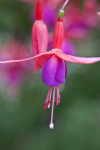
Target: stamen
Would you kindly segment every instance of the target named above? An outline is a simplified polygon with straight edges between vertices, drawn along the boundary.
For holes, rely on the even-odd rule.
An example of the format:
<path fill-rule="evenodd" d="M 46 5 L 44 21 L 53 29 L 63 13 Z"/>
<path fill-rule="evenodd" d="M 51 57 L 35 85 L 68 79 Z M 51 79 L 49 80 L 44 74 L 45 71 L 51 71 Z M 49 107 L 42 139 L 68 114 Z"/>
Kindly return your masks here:
<path fill-rule="evenodd" d="M 50 103 L 50 98 L 48 97 L 51 97 L 52 87 L 50 87 L 48 92 L 46 100 L 44 106 L 43 110 L 45 111 L 47 107 L 48 103 Z"/>
<path fill-rule="evenodd" d="M 59 93 L 59 104 L 60 102 L 60 97 L 61 97 Z"/>
<path fill-rule="evenodd" d="M 52 92 L 52 88 L 51 86 L 50 96 L 50 100 L 51 100 Z"/>
<path fill-rule="evenodd" d="M 51 86 L 50 93 L 48 103 L 48 110 L 50 108 L 51 104 L 50 105 L 51 101 L 52 89 L 52 88 Z"/>
<path fill-rule="evenodd" d="M 43 110 L 45 111 L 47 106 L 47 104 L 45 102 Z"/>
<path fill-rule="evenodd" d="M 54 128 L 53 119 L 54 106 L 55 96 L 55 88 L 54 86 L 53 95 L 52 108 L 51 115 L 51 119 L 50 123 L 49 128 L 52 129 Z"/>
<path fill-rule="evenodd" d="M 59 86 L 57 86 L 57 97 L 56 106 L 59 105 L 60 101 L 60 97 L 59 90 Z"/>
<path fill-rule="evenodd" d="M 49 109 L 51 105 L 50 102 L 51 104 L 51 99 L 49 97 L 48 104 L 48 109 Z"/>
<path fill-rule="evenodd" d="M 49 102 L 48 107 L 49 110 L 51 105 L 51 104 Z"/>

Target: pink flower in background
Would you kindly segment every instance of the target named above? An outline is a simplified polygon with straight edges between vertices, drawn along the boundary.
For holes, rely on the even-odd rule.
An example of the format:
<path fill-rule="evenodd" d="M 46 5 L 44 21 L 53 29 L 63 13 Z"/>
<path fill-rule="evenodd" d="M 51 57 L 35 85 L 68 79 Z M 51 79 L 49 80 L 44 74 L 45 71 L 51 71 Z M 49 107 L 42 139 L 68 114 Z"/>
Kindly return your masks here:
<path fill-rule="evenodd" d="M 48 27 L 51 28 L 52 27 L 53 28 L 55 24 L 57 18 L 56 17 L 57 11 L 52 7 L 48 5 L 45 5 L 44 8 L 44 20 Z"/>
<path fill-rule="evenodd" d="M 75 55 L 76 54 L 76 50 L 74 45 L 71 41 L 67 40 L 64 39 L 62 45 L 62 51 L 66 54 L 71 55 Z"/>
<path fill-rule="evenodd" d="M 16 92 L 18 92 L 18 89 L 22 83 L 25 78 L 28 78 L 29 75 L 32 70 L 31 67 L 31 62 L 25 62 L 27 63 L 15 64 L 5 65 L 5 64 L 0 67 L 1 68 L 0 71 L 0 79 L 5 86 L 7 87 L 7 91 L 9 91 L 14 88 L 14 92 L 16 96 Z M 20 59 L 24 57 L 29 57 L 30 53 L 28 46 L 22 42 L 17 40 L 8 40 L 10 41 L 6 41 L 2 47 L 1 45 L 0 52 L 0 60 L 16 59 Z"/>
<path fill-rule="evenodd" d="M 80 8 L 80 1 L 78 0 L 76 1 L 72 0 L 70 3 L 68 12 L 65 14 L 65 19 L 64 24 L 66 32 L 65 31 L 65 36 L 68 38 L 72 38 L 76 39 L 83 38 L 87 35 L 88 31 L 89 31 L 84 21 L 82 15 L 83 17 L 83 13 Z"/>
<path fill-rule="evenodd" d="M 84 3 L 84 7 L 82 10 L 80 4 L 80 0 L 75 0 L 77 1 L 72 0 L 70 3 L 68 12 L 67 12 L 65 16 L 65 20 L 64 22 L 66 31 L 65 34 L 67 38 L 71 38 L 75 39 L 75 38 L 77 39 L 84 38 L 90 34 L 91 28 L 92 27 L 96 27 L 97 23 L 98 22 L 96 13 L 97 9 L 97 1 L 95 0 L 85 0 Z"/>
<path fill-rule="evenodd" d="M 83 20 L 84 19 L 87 26 L 91 27 L 95 27 L 99 24 L 98 23 L 97 13 L 96 13 L 98 9 L 98 4 L 97 0 L 85 0 L 84 5 L 84 14 L 83 18 L 84 16 Z"/>

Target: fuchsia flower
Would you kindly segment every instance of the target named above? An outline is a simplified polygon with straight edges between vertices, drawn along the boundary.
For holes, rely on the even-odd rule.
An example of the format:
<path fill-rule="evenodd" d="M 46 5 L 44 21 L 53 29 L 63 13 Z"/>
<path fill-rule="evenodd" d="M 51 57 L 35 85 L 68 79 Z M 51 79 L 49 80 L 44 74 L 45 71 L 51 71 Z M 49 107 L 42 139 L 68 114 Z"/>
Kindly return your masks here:
<path fill-rule="evenodd" d="M 42 72 L 42 80 L 46 85 L 50 87 L 48 92 L 44 107 L 44 111 L 47 107 L 50 108 L 51 102 L 52 92 L 53 94 L 52 108 L 51 115 L 51 119 L 49 127 L 50 127 L 52 130 L 54 126 L 53 121 L 53 115 L 54 105 L 55 101 L 57 106 L 58 105 L 60 101 L 60 98 L 59 85 L 65 83 L 65 79 L 67 74 L 67 67 L 65 63 L 65 61 L 73 63 L 88 64 L 96 63 L 96 62 L 100 61 L 100 57 L 89 58 L 79 57 L 74 56 L 65 54 L 62 50 L 63 34 L 64 34 L 63 29 L 63 18 L 64 11 L 62 10 L 60 10 L 59 13 L 55 29 L 54 40 L 54 49 L 50 51 L 46 52 L 44 52 L 35 56 L 28 58 L 24 59 L 16 60 L 0 61 L 1 65 L 3 62 L 4 64 L 9 63 L 13 63 L 22 62 L 34 59 L 38 59 L 37 60 L 39 67 L 39 69 L 43 67 Z M 57 90 L 57 97 L 55 94 L 56 88 Z M 54 90 L 53 88 L 54 86 Z"/>
<path fill-rule="evenodd" d="M 43 66 L 42 73 L 42 80 L 48 87 L 49 85 L 49 90 L 47 96 L 44 106 L 44 111 L 46 108 L 50 108 L 52 95 L 53 95 L 52 106 L 51 117 L 50 126 L 49 124 L 50 129 L 54 129 L 53 118 L 54 104 L 55 102 L 57 106 L 60 102 L 60 93 L 59 86 L 60 84 L 64 84 L 65 82 L 66 77 L 67 73 L 67 67 L 65 62 L 77 63 L 84 64 L 90 64 L 95 63 L 99 61 L 100 61 L 100 57 L 86 58 L 82 57 L 78 57 L 66 54 L 62 51 L 62 45 L 64 33 L 63 18 L 64 14 L 64 10 L 63 10 L 68 1 L 69 0 L 66 0 L 62 8 L 59 12 L 58 17 L 55 28 L 54 39 L 54 49 L 53 49 L 50 51 L 43 52 L 35 56 L 24 59 L 16 60 L 0 61 L 1 65 L 2 63 L 5 64 L 22 62 L 34 59 L 37 60 L 38 69 L 41 69 Z M 57 90 L 57 95 L 56 93 Z"/>

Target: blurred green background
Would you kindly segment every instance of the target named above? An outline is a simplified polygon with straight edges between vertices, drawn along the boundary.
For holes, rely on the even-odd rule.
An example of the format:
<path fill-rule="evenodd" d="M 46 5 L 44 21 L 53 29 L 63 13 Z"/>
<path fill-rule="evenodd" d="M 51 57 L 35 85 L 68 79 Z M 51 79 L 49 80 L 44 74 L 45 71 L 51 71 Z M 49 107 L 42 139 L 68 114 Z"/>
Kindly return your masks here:
<path fill-rule="evenodd" d="M 50 130 L 49 127 L 50 118 L 51 110 L 43 111 L 43 106 L 47 95 L 48 89 L 41 80 L 41 70 L 38 74 L 31 73 L 31 77 L 27 77 L 24 81 L 20 89 L 19 95 L 15 98 L 11 98 L 12 100 L 6 96 L 6 91 L 2 84 L 0 84 L 0 150 L 38 150 L 42 149 L 55 150 L 65 149 L 72 150 L 100 150 L 100 63 L 88 65 L 70 64 L 68 62 L 68 72 L 65 86 L 61 86 L 62 91 L 61 94 L 61 102 L 59 106 L 55 107 L 54 116 L 54 122 L 55 126 L 54 130 Z M 17 37 L 26 43 L 31 43 L 31 32 L 32 24 L 30 20 L 30 12 L 33 6 L 25 3 L 13 0 L 0 0 L 0 44 L 2 45 L 6 39 L 13 37 Z M 92 30 L 91 36 L 87 39 L 82 40 L 74 41 L 75 46 L 77 50 L 77 55 L 84 56 L 100 56 L 100 27 Z"/>

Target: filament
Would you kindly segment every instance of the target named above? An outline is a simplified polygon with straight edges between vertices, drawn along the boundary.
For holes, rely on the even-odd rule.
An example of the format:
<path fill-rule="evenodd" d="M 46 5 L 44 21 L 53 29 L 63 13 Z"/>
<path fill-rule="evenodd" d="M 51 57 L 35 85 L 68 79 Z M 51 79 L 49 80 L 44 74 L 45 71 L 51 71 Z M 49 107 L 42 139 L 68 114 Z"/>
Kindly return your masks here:
<path fill-rule="evenodd" d="M 55 88 L 54 86 L 53 95 L 52 107 L 51 114 L 51 119 L 50 123 L 49 128 L 52 129 L 54 128 L 53 119 L 54 106 L 55 96 Z"/>

